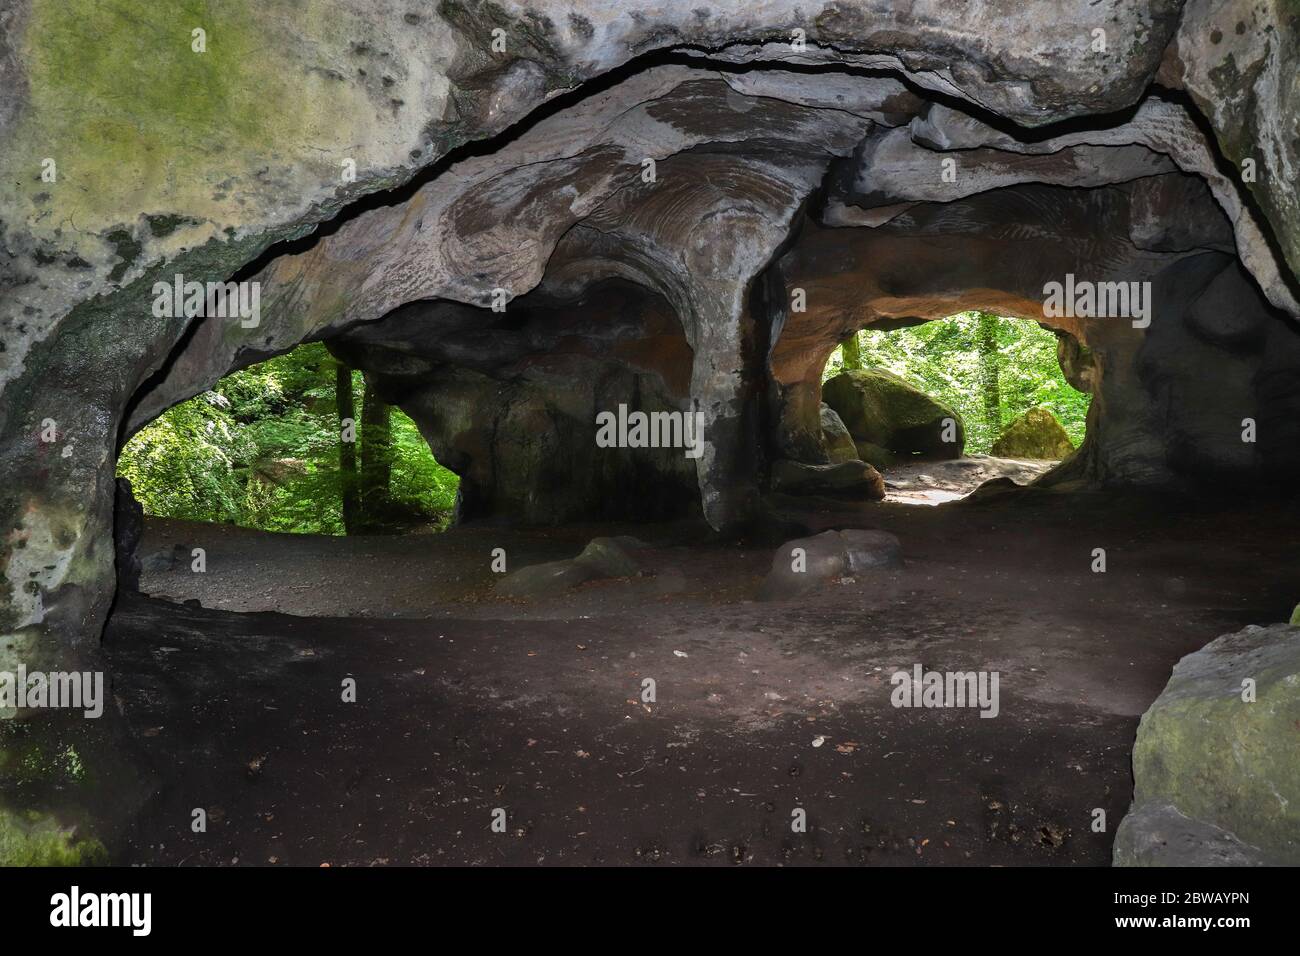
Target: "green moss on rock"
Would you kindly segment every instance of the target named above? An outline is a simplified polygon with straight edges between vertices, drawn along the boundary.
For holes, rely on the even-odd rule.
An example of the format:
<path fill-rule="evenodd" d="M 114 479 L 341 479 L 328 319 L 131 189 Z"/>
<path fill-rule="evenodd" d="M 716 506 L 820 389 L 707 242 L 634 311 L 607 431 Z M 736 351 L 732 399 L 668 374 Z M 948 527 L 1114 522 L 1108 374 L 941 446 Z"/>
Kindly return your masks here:
<path fill-rule="evenodd" d="M 899 377 L 878 369 L 847 370 L 823 384 L 822 396 L 825 403 L 836 412 L 856 442 L 878 446 L 901 459 L 916 457 L 943 459 L 961 457 L 966 433 L 961 418 L 955 410 L 932 398 Z M 951 433 L 946 424 L 950 419 L 956 428 Z"/>
<path fill-rule="evenodd" d="M 1170 804 L 1188 817 L 1210 823 L 1255 846 L 1277 862 L 1300 863 L 1300 762 L 1297 758 L 1297 729 L 1300 725 L 1300 634 L 1289 625 L 1279 624 L 1266 628 L 1252 627 L 1219 638 L 1178 662 L 1166 688 L 1141 719 L 1134 750 L 1135 804 L 1156 801 Z M 1243 681 L 1254 681 L 1254 700 L 1243 699 Z"/>
<path fill-rule="evenodd" d="M 1037 460 L 1060 460 L 1072 453 L 1075 449 L 1064 429 L 1050 411 L 1045 408 L 1038 407 L 1030 409 L 1013 421 L 992 445 L 991 454 L 998 457 Z"/>

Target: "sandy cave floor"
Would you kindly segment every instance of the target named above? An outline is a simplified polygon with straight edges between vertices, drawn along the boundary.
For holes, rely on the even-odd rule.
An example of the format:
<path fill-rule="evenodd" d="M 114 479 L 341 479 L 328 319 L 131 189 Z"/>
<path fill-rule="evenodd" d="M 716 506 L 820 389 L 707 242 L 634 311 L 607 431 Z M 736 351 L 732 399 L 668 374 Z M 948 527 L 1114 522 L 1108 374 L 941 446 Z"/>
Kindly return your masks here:
<path fill-rule="evenodd" d="M 832 584 L 811 596 L 778 604 L 753 600 L 774 547 L 718 542 L 691 525 L 512 530 L 472 525 L 442 534 L 370 539 L 295 536 L 150 520 L 142 552 L 154 567 L 142 580 L 151 597 L 123 596 L 106 632 L 118 705 L 159 786 L 120 862 L 155 864 L 1001 864 L 1107 864 L 1115 827 L 1132 797 L 1129 755 L 1137 722 L 1180 657 L 1230 629 L 1286 618 L 1297 592 L 1297 505 L 1210 506 L 1032 493 L 927 508 L 787 500 L 784 505 L 824 527 L 881 527 L 900 535 L 907 566 Z M 511 568 L 574 554 L 595 534 L 630 531 L 651 542 L 640 579 L 593 582 L 545 600 L 507 601 L 493 596 L 490 549 L 506 547 Z M 917 663 L 936 670 L 997 670 L 1002 713 L 985 720 L 974 710 L 894 709 L 888 675 Z M 205 547 L 206 574 L 169 555 Z M 189 830 L 193 807 L 208 809 L 208 833 Z M 1089 572 L 1094 546 L 1107 549 L 1107 573 Z M 646 676 L 657 681 L 656 704 L 638 699 Z M 357 681 L 358 702 L 341 702 L 341 681 Z M 1097 806 L 1108 812 L 1107 833 L 1089 829 Z M 790 831 L 795 807 L 807 811 L 807 833 Z M 491 813 L 507 812 L 507 833 L 491 832 Z"/>

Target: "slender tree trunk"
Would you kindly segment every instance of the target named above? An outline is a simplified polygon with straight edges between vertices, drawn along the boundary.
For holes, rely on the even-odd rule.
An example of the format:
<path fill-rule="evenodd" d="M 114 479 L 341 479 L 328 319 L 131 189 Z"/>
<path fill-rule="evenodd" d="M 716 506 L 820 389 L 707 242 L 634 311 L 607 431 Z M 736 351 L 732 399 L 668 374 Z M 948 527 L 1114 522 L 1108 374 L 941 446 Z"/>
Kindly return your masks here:
<path fill-rule="evenodd" d="M 382 524 L 389 510 L 393 449 L 391 429 L 391 407 L 379 397 L 370 378 L 366 376 L 361 419 L 361 456 L 360 479 L 362 512 L 368 525 Z"/>
<path fill-rule="evenodd" d="M 981 312 L 978 316 L 976 332 L 976 345 L 978 350 L 980 387 L 985 421 L 993 440 L 999 436 L 1001 429 L 1000 374 L 1000 356 L 997 343 L 998 318 L 994 314 Z"/>
<path fill-rule="evenodd" d="M 360 528 L 360 512 L 358 494 L 357 456 L 355 439 L 356 425 L 351 370 L 341 362 L 336 361 L 335 380 L 337 413 L 339 422 L 339 462 L 342 514 L 345 532 L 349 534 L 357 533 Z"/>
<path fill-rule="evenodd" d="M 856 331 L 841 343 L 841 347 L 843 366 L 844 370 L 861 370 L 863 366 L 861 347 L 858 333 Z"/>

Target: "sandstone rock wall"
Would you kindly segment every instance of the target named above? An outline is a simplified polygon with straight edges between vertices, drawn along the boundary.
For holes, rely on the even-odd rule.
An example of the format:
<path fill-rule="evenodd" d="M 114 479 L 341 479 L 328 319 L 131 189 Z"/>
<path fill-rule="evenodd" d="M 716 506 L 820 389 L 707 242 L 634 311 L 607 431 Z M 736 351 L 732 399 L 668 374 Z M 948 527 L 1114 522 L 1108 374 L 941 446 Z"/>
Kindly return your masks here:
<path fill-rule="evenodd" d="M 451 2 L 414 8 L 387 0 L 237 3 L 196 14 L 185 5 L 17 0 L 0 11 L 0 167 L 16 172 L 0 183 L 0 489 L 4 525 L 0 663 L 93 655 L 113 591 L 112 504 L 115 453 L 129 431 L 233 369 L 316 338 L 350 349 L 419 417 L 430 441 L 463 467 L 483 507 L 529 515 L 564 510 L 552 477 L 540 505 L 515 501 L 499 489 L 582 442 L 578 426 L 597 404 L 638 393 L 649 403 L 699 402 L 710 436 L 691 476 L 702 512 L 718 528 L 744 522 L 776 459 L 817 463 L 821 448 L 818 375 L 832 346 L 851 329 L 920 321 L 974 306 L 1041 321 L 1043 284 L 1067 273 L 1153 283 L 1159 311 L 1145 330 L 1112 320 L 1060 321 L 1070 373 L 1095 393 L 1088 441 L 1073 462 L 1078 481 L 1159 483 L 1210 474 L 1291 476 L 1296 460 L 1300 374 L 1294 325 L 1300 225 L 1297 207 L 1296 14 L 1284 2 L 950 2 L 721 3 Z M 671 360 L 645 362 L 643 332 L 611 337 L 610 355 L 576 357 L 544 336 L 520 351 L 504 329 L 476 350 L 430 343 L 415 321 L 384 348 L 359 331 L 436 298 L 493 329 L 492 301 L 539 294 L 585 313 L 588 328 L 618 319 L 582 297 L 615 278 L 666 304 L 681 328 Z M 256 280 L 263 304 L 258 324 L 155 315 L 155 282 Z M 636 469 L 676 490 L 681 463 L 621 457 L 581 488 L 600 501 Z M 518 428 L 542 444 L 479 434 L 519 412 Z M 429 362 L 411 382 L 394 352 Z M 1259 442 L 1243 448 L 1240 420 L 1258 420 Z M 945 181 L 943 158 L 959 158 L 956 181 Z"/>

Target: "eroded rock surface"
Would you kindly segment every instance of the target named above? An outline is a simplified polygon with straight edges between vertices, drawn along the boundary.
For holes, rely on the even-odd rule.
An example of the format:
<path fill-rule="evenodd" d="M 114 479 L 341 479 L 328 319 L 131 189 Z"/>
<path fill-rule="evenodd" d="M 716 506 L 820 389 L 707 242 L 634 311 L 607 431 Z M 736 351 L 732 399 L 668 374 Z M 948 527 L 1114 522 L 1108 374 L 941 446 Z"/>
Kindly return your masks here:
<path fill-rule="evenodd" d="M 1300 861 L 1300 768 L 1293 739 L 1300 722 L 1300 628 L 1280 623 L 1224 635 L 1178 662 L 1164 691 L 1141 718 L 1133 755 L 1135 785 L 1134 808 L 1122 826 L 1123 839 L 1117 838 L 1116 863 L 1214 865 L 1226 856 L 1293 865 Z M 1167 805 L 1191 821 L 1185 824 L 1163 807 Z"/>
<path fill-rule="evenodd" d="M 955 411 L 896 376 L 880 369 L 846 371 L 826 382 L 822 390 L 826 403 L 837 413 L 856 442 L 861 441 L 884 449 L 897 458 L 943 459 L 960 457 L 964 446 L 964 426 L 960 417 Z"/>
<path fill-rule="evenodd" d="M 830 352 L 850 331 L 902 327 L 975 307 L 1043 323 L 1057 332 L 1065 375 L 1092 396 L 1086 441 L 1052 479 L 1064 486 L 1289 486 L 1300 463 L 1300 337 L 1296 330 L 1300 240 L 1299 19 L 1283 0 L 1188 0 L 955 4 L 948 0 L 736 3 L 460 2 L 414 8 L 386 0 L 320 0 L 309 18 L 286 0 L 222 5 L 201 18 L 174 4 L 15 0 L 0 12 L 0 167 L 15 172 L 0 184 L 0 510 L 5 528 L 0 585 L 0 665 L 94 661 L 115 585 L 113 515 L 115 455 L 131 431 L 230 372 L 307 341 L 325 340 L 414 418 L 439 458 L 463 476 L 464 515 L 528 523 L 700 513 L 716 530 L 744 529 L 782 468 L 845 467 L 846 445 L 826 445 L 820 378 Z M 595 415 L 617 409 L 701 417 L 704 440 L 692 458 L 683 447 L 595 446 Z M 160 312 L 156 285 L 184 281 L 258 283 L 257 321 Z M 1069 276 L 1093 283 L 1137 283 L 1149 308 L 1141 315 L 1047 315 L 1044 288 Z M 883 467 L 892 447 L 862 438 L 856 458 Z"/>

